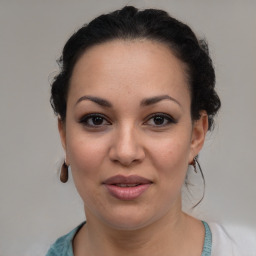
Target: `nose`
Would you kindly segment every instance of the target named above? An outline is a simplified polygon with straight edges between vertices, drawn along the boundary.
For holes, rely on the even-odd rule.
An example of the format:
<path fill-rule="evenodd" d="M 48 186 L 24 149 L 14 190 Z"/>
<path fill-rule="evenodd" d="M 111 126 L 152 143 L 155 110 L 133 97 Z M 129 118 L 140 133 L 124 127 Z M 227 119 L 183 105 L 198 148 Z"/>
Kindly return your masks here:
<path fill-rule="evenodd" d="M 113 136 L 113 140 L 109 153 L 110 159 L 114 162 L 116 162 L 122 165 L 127 167 L 135 163 L 137 163 L 142 162 L 145 156 L 145 152 L 141 142 L 141 139 L 138 133 L 134 127 L 130 127 L 126 125 L 115 132 Z"/>

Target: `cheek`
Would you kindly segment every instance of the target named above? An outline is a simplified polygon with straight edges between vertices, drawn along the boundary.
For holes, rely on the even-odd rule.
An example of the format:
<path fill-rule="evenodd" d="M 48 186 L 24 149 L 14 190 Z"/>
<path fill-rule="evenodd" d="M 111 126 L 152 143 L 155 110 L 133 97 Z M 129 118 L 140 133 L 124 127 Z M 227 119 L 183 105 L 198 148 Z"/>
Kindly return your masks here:
<path fill-rule="evenodd" d="M 68 136 L 67 137 L 67 154 L 71 166 L 74 179 L 83 179 L 84 176 L 86 180 L 93 178 L 99 169 L 99 167 L 104 160 L 106 155 L 107 149 L 103 146 L 108 144 L 106 142 L 104 139 L 95 139 L 95 137 L 91 138 L 90 136 L 86 136 L 82 133 L 76 132 L 75 131 Z"/>
<path fill-rule="evenodd" d="M 187 171 L 190 152 L 190 137 L 185 135 L 181 137 L 179 136 L 173 136 L 168 139 L 158 140 L 158 142 L 154 142 L 154 147 L 151 147 L 153 150 L 150 155 L 152 156 L 151 160 L 155 168 L 158 172 L 159 180 L 164 183 L 169 183 L 169 185 L 173 187 L 180 186 L 183 184 L 185 176 Z"/>
<path fill-rule="evenodd" d="M 163 139 L 161 140 L 155 141 L 151 143 L 154 144 L 150 147 L 152 150 L 152 154 L 158 163 L 166 166 L 183 165 L 187 165 L 188 157 L 189 159 L 190 149 L 190 137 L 187 135 L 182 136 L 178 136 L 174 135 Z M 158 159 L 160 160 L 158 162 L 157 159 Z"/>
<path fill-rule="evenodd" d="M 75 186 L 83 201 L 86 202 L 86 205 L 93 205 L 95 202 L 99 192 L 96 188 L 100 183 L 99 175 L 101 165 L 104 160 L 104 156 L 106 155 L 106 151 L 104 147 L 104 143 L 99 143 L 94 138 L 93 142 L 90 138 L 85 138 L 81 136 L 76 135 L 72 140 L 71 137 L 68 141 L 67 153 L 70 162 L 72 173 L 73 178 Z"/>

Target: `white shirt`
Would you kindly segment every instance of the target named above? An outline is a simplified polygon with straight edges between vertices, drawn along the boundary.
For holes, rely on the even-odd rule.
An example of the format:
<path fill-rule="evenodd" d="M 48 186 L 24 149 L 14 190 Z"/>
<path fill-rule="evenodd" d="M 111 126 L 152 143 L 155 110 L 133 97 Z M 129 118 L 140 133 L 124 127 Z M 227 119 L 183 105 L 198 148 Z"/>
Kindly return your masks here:
<path fill-rule="evenodd" d="M 212 256 L 256 256 L 256 232 L 247 228 L 241 227 L 228 226 L 224 227 L 218 224 L 209 222 L 208 224 L 211 230 L 212 234 Z"/>

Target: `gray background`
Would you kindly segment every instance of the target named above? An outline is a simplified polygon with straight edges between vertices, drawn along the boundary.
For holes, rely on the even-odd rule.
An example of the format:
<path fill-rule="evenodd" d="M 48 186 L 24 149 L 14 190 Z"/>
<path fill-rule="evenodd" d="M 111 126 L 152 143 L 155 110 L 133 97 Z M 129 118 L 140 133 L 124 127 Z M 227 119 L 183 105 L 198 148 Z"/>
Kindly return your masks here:
<path fill-rule="evenodd" d="M 256 65 L 256 1 L 209 1 L 186 0 L 132 1 L 110 0 L 105 1 L 53 0 L 36 1 L 22 0 L 0 0 L 0 164 L 0 256 L 38 255 L 41 250 L 59 236 L 79 224 L 84 218 L 82 203 L 76 192 L 72 180 L 67 184 L 61 184 L 58 180 L 58 168 L 64 155 L 58 138 L 57 123 L 49 104 L 50 82 L 58 68 L 55 61 L 59 56 L 64 43 L 75 30 L 99 14 L 113 10 L 129 4 L 142 8 L 153 7 L 164 9 L 177 18 L 191 25 L 199 36 L 207 38 L 217 74 L 217 88 L 223 103 L 214 132 L 208 135 L 204 149 L 200 156 L 200 161 L 206 177 L 206 195 L 204 201 L 191 213 L 204 219 L 256 229 L 256 206 L 255 202 L 256 190 L 255 182 L 256 178 Z"/>

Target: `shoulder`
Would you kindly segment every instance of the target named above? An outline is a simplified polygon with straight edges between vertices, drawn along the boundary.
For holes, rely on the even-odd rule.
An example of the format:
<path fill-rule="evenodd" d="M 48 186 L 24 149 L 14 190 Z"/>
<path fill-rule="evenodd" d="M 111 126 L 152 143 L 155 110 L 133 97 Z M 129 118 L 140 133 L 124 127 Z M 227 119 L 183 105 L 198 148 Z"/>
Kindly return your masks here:
<path fill-rule="evenodd" d="M 245 227 L 228 225 L 224 227 L 225 226 L 212 222 L 208 223 L 212 233 L 212 256 L 232 255 L 233 256 L 256 256 L 256 232 Z"/>
<path fill-rule="evenodd" d="M 83 225 L 85 223 L 83 223 L 71 231 L 67 234 L 57 239 L 54 244 L 52 244 L 46 255 L 47 256 L 60 256 L 58 255 L 67 256 L 73 256 L 73 251 L 72 242 L 74 237 L 78 231 Z"/>

